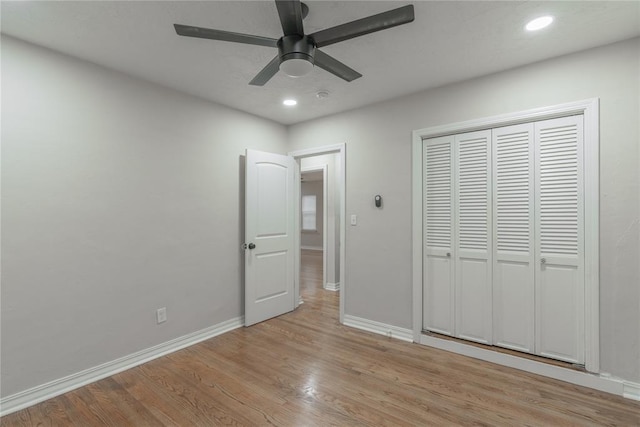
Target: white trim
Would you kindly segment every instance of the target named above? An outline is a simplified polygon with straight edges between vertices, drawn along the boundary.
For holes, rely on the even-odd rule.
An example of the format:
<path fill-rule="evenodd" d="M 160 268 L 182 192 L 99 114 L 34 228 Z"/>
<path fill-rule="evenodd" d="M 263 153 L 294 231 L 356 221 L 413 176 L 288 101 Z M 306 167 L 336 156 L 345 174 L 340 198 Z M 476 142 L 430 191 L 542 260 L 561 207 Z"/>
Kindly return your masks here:
<path fill-rule="evenodd" d="M 600 298 L 599 265 L 600 261 L 599 252 L 599 184 L 600 180 L 599 175 L 599 102 L 598 98 L 583 102 L 588 103 L 582 111 L 584 120 L 583 133 L 584 137 L 583 162 L 583 182 L 584 188 L 590 191 L 584 191 L 584 242 L 585 254 L 584 258 L 585 284 L 585 368 L 591 372 L 599 372 L 600 364 Z"/>
<path fill-rule="evenodd" d="M 634 400 L 640 401 L 640 383 L 636 383 L 628 381 L 623 381 L 623 397 Z"/>
<path fill-rule="evenodd" d="M 339 291 L 340 287 L 340 283 L 334 283 L 328 282 L 324 284 L 324 289 L 330 291 Z"/>
<path fill-rule="evenodd" d="M 639 399 L 640 385 L 624 381 L 618 378 L 573 370 L 541 362 L 477 347 L 454 341 L 422 334 L 420 343 L 428 346 L 501 365 L 582 386 L 587 387 L 633 399 Z"/>
<path fill-rule="evenodd" d="M 342 143 L 333 145 L 293 151 L 287 154 L 297 159 L 324 154 L 337 153 L 339 158 L 340 170 L 338 182 L 338 186 L 340 193 L 340 243 L 339 247 L 340 255 L 340 270 L 339 279 L 342 286 L 343 292 L 340 292 L 339 299 L 339 317 L 340 323 L 344 323 L 346 292 L 346 265 L 346 144 Z M 299 269 L 296 274 L 299 276 Z M 299 284 L 297 287 L 299 293 Z"/>
<path fill-rule="evenodd" d="M 322 258 L 323 266 L 322 275 L 323 273 L 322 280 L 326 282 L 328 275 L 328 258 L 326 254 L 328 253 L 328 243 L 329 219 L 328 212 L 329 214 L 328 205 L 329 197 L 328 172 L 328 165 L 324 164 L 322 167 L 323 185 L 323 232 L 322 251 L 323 249 Z M 334 230 L 333 242 L 334 240 L 334 251 L 338 249 L 335 246 L 338 242 L 335 242 L 335 232 Z M 334 224 L 335 222 L 335 208 L 332 213 L 334 217 Z M 334 264 L 335 262 L 335 251 L 334 253 Z M 334 272 L 334 278 L 335 276 L 335 270 Z M 334 192 L 335 194 L 335 187 Z"/>
<path fill-rule="evenodd" d="M 599 98 L 592 98 L 590 99 L 568 103 L 516 112 L 459 122 L 415 130 L 413 135 L 417 134 L 423 139 L 474 131 L 523 123 L 581 114 L 589 115 L 591 119 L 598 119 Z M 599 128 L 599 124 L 595 123 L 591 130 Z"/>
<path fill-rule="evenodd" d="M 301 244 L 301 177 L 300 164 L 298 161 L 294 161 L 295 167 L 295 171 L 294 196 L 293 194 L 295 210 L 294 211 L 294 269 L 294 290 L 293 294 L 294 302 L 294 310 L 301 304 L 295 305 L 295 301 L 302 301 L 302 298 L 300 294 L 300 274 L 301 252 L 300 248 Z"/>
<path fill-rule="evenodd" d="M 408 342 L 413 342 L 413 334 L 412 330 L 382 323 L 350 315 L 345 315 L 344 325 L 358 329 L 386 336 L 386 337 L 393 338 Z"/>
<path fill-rule="evenodd" d="M 304 250 L 319 251 L 323 251 L 323 249 L 322 247 L 306 246 L 301 246 L 300 248 Z"/>
<path fill-rule="evenodd" d="M 422 243 L 423 230 L 422 193 L 422 140 L 428 138 L 559 117 L 582 114 L 584 118 L 584 183 L 586 187 L 584 204 L 585 276 L 585 367 L 589 372 L 596 373 L 600 372 L 599 359 L 599 338 L 600 334 L 599 319 L 599 98 L 594 98 L 580 101 L 461 122 L 415 130 L 412 135 L 413 166 L 412 175 L 412 227 L 413 266 L 412 270 L 413 294 L 413 335 L 416 342 L 422 342 L 421 336 L 423 308 L 422 279 L 423 258 Z"/>
<path fill-rule="evenodd" d="M 343 152 L 345 148 L 345 143 L 341 143 L 337 144 L 319 147 L 306 149 L 297 150 L 289 152 L 288 155 L 297 158 L 310 157 L 319 155 L 324 154 L 328 154 L 336 152 Z"/>
<path fill-rule="evenodd" d="M 244 315 L 222 322 L 218 324 L 180 337 L 97 366 L 93 367 L 5 397 L 0 400 L 0 416 L 4 416 L 99 380 L 129 369 L 211 338 L 244 326 Z"/>
<path fill-rule="evenodd" d="M 423 288 L 422 284 L 423 280 L 423 203 L 422 199 L 423 191 L 423 138 L 418 131 L 413 131 L 412 136 L 412 228 L 412 262 L 413 302 L 412 306 L 413 310 L 412 322 L 413 330 L 413 342 L 420 342 L 421 333 L 423 324 Z"/>
<path fill-rule="evenodd" d="M 345 308 L 346 302 L 346 273 L 347 269 L 346 260 L 346 211 L 347 213 L 346 203 L 346 145 L 341 143 L 340 154 L 340 180 L 339 178 L 340 199 L 340 275 L 339 279 L 342 287 L 342 291 L 339 296 L 339 319 L 341 323 L 344 323 Z"/>

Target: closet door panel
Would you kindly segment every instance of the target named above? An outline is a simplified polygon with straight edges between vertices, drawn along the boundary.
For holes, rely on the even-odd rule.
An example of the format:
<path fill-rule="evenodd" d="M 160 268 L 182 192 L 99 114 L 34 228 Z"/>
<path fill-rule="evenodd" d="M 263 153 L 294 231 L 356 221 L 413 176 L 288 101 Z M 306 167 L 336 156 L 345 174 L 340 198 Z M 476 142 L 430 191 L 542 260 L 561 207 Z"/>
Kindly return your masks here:
<path fill-rule="evenodd" d="M 493 341 L 495 345 L 525 352 L 534 352 L 534 210 L 534 175 L 533 124 L 524 124 L 494 129 L 492 133 L 493 165 L 493 241 L 494 245 L 493 274 L 494 291 L 493 296 Z"/>
<path fill-rule="evenodd" d="M 536 207 L 536 252 L 537 258 L 536 287 L 536 349 L 540 355 L 580 364 L 584 364 L 584 327 L 583 206 L 582 153 L 583 129 L 582 115 L 539 122 L 535 123 L 536 169 L 536 187 L 538 191 Z"/>
<path fill-rule="evenodd" d="M 491 131 L 480 131 L 456 135 L 454 140 L 455 154 L 455 214 L 456 238 L 454 263 L 456 268 L 455 273 L 455 333 L 457 337 L 490 345 L 492 338 L 492 295 L 491 272 L 491 237 L 490 228 L 491 208 L 490 153 Z"/>
<path fill-rule="evenodd" d="M 533 353 L 533 320 L 530 315 L 532 311 L 533 302 L 531 298 L 532 286 L 527 286 L 527 281 L 523 282 L 523 277 L 528 270 L 526 261 L 507 261 L 503 259 L 498 263 L 499 269 L 493 274 L 496 285 L 494 295 L 494 305 L 496 309 L 494 320 L 494 339 L 495 345 L 519 351 Z"/>
<path fill-rule="evenodd" d="M 423 312 L 423 329 L 430 331 L 450 335 L 454 334 L 454 291 L 453 282 L 454 274 L 452 258 L 454 236 L 453 155 L 453 136 L 425 140 L 423 144 L 424 160 L 424 190 L 423 205 L 425 225 L 424 247 Z"/>
<path fill-rule="evenodd" d="M 565 262 L 543 266 L 540 273 L 539 284 L 536 295 L 538 303 L 536 308 L 537 354 L 569 362 L 580 364 L 584 364 L 584 359 L 580 357 L 584 352 L 581 348 L 581 340 L 578 334 L 580 321 L 578 319 L 582 311 L 577 296 L 578 276 L 576 266 L 567 266 Z"/>
<path fill-rule="evenodd" d="M 452 316 L 453 294 L 451 285 L 452 281 L 451 266 L 451 259 L 445 256 L 433 255 L 428 255 L 426 261 L 424 300 L 425 315 L 424 318 L 424 329 L 430 331 L 448 335 L 453 335 L 453 321 Z"/>
<path fill-rule="evenodd" d="M 458 258 L 457 263 L 456 279 L 457 283 L 456 308 L 456 337 L 487 344 L 491 344 L 491 283 L 488 278 L 490 274 L 490 268 L 486 260 L 469 258 Z"/>

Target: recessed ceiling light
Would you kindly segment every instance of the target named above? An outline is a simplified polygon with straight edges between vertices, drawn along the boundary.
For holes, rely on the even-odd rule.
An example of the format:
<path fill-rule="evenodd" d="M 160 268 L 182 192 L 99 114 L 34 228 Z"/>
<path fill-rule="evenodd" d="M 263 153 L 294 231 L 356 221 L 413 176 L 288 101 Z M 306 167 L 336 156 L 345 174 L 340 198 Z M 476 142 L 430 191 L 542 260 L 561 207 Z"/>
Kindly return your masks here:
<path fill-rule="evenodd" d="M 529 31 L 536 31 L 546 27 L 552 23 L 553 21 L 553 17 L 551 16 L 545 16 L 534 19 L 527 24 L 525 28 Z"/>
<path fill-rule="evenodd" d="M 283 101 L 283 104 L 286 106 L 293 106 L 297 105 L 297 101 L 293 99 L 287 99 Z"/>

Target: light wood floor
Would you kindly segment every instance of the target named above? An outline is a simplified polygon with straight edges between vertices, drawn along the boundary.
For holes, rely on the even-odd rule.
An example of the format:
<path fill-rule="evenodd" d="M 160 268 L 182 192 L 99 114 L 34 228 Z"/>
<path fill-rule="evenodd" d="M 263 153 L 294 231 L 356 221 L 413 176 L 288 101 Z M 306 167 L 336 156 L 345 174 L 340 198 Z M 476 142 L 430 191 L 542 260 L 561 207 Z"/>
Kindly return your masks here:
<path fill-rule="evenodd" d="M 321 253 L 304 252 L 302 268 L 304 304 L 296 311 L 251 327 L 238 329 L 2 418 L 1 426 L 68 426 L 163 426 L 263 425 L 302 426 L 460 425 L 523 426 L 606 425 L 640 426 L 640 403 L 615 396 L 414 344 L 406 343 L 338 325 L 338 294 L 321 288 Z"/>

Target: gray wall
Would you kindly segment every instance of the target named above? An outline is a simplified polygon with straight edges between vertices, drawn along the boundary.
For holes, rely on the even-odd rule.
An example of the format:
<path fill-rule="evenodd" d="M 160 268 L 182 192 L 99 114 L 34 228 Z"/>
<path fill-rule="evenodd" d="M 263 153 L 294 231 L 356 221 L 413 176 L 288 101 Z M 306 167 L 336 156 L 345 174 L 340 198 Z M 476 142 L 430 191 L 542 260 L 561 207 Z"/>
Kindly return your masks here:
<path fill-rule="evenodd" d="M 309 181 L 301 183 L 301 193 L 303 196 L 308 195 L 316 195 L 316 231 L 307 231 L 303 230 L 301 233 L 301 247 L 309 249 L 309 248 L 322 250 L 323 246 L 323 214 L 324 210 L 323 197 L 323 181 Z"/>
<path fill-rule="evenodd" d="M 596 97 L 600 98 L 601 139 L 600 144 L 601 184 L 600 194 L 601 364 L 602 370 L 631 381 L 640 381 L 640 189 L 639 185 L 640 155 L 639 151 L 640 39 L 635 39 L 412 95 L 333 116 L 292 126 L 289 130 L 290 149 L 295 150 L 343 142 L 347 143 L 347 215 L 358 214 L 358 226 L 347 226 L 346 261 L 346 314 L 407 328 L 412 326 L 411 279 L 411 130 Z M 384 209 L 376 209 L 372 202 L 374 194 L 381 194 L 384 199 Z"/>
<path fill-rule="evenodd" d="M 287 130 L 284 126 L 181 94 L 3 36 L 2 41 L 2 229 L 1 369 L 2 397 L 80 371 L 242 315 L 243 299 L 241 280 L 241 156 L 246 148 L 286 153 Z M 167 306 L 168 322 L 156 326 L 155 309 Z"/>

